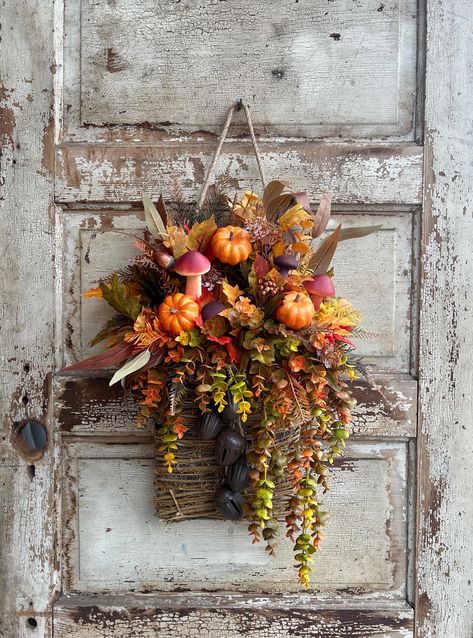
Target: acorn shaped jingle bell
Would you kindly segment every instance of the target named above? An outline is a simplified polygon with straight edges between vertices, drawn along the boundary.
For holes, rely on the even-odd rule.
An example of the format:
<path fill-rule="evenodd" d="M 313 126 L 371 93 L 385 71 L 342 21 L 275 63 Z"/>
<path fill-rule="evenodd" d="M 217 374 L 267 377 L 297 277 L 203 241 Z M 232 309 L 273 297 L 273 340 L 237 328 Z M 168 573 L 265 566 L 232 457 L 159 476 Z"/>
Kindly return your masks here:
<path fill-rule="evenodd" d="M 227 390 L 226 397 L 227 404 L 221 414 L 221 416 L 225 423 L 230 423 L 240 418 L 238 411 L 239 405 L 235 401 L 231 392 Z"/>
<path fill-rule="evenodd" d="M 219 434 L 217 438 L 216 449 L 216 459 L 218 464 L 226 466 L 230 465 L 235 462 L 242 453 L 244 453 L 246 446 L 246 441 L 239 433 L 226 426 Z"/>
<path fill-rule="evenodd" d="M 223 486 L 215 493 L 214 501 L 217 509 L 226 519 L 235 520 L 241 519 L 243 515 L 243 497 L 241 493 L 233 491 L 227 486 Z"/>
<path fill-rule="evenodd" d="M 198 433 L 200 439 L 205 440 L 210 440 L 215 439 L 221 430 L 223 426 L 223 422 L 220 416 L 217 412 L 210 412 L 208 413 L 202 414 L 199 422 Z"/>
<path fill-rule="evenodd" d="M 228 478 L 227 476 L 229 487 L 236 492 L 242 492 L 250 485 L 250 478 L 249 474 L 250 470 L 250 467 L 245 455 L 241 455 L 235 463 L 231 465 L 228 471 Z"/>

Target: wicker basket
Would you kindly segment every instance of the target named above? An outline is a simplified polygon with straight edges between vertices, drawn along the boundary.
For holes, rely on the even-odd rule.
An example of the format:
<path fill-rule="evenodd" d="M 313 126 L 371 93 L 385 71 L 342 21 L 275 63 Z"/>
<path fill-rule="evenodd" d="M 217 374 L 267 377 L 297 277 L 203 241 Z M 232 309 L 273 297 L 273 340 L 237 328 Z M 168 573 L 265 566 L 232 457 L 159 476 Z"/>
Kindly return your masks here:
<path fill-rule="evenodd" d="M 197 436 L 197 429 L 200 413 L 196 405 L 189 399 L 180 415 L 185 415 L 186 424 L 189 429 L 180 443 L 176 455 L 177 462 L 172 473 L 168 473 L 162 462 L 161 453 L 156 449 L 155 476 L 154 484 L 155 490 L 155 505 L 157 514 L 160 518 L 170 521 L 180 521 L 188 519 L 201 518 L 221 519 L 224 517 L 215 509 L 214 498 L 215 492 L 225 481 L 226 468 L 218 465 L 215 460 L 215 441 L 200 440 Z M 290 481 L 286 478 L 276 483 L 276 489 L 274 501 L 275 511 L 280 518 L 287 514 L 287 502 L 292 493 Z M 286 429 L 275 430 L 278 448 L 285 454 L 289 452 L 291 445 L 300 436 L 297 428 Z M 258 416 L 254 415 L 248 418 L 248 424 L 257 421 Z M 244 494 L 245 498 L 251 498 L 252 489 L 248 489 Z"/>

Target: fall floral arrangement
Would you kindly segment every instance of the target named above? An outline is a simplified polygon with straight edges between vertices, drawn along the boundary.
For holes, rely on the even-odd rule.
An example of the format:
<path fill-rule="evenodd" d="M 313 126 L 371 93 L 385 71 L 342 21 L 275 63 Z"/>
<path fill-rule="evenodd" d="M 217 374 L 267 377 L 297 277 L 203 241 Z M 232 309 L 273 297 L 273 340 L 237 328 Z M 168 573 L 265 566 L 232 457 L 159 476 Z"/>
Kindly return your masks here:
<path fill-rule="evenodd" d="M 222 177 L 211 189 L 200 210 L 186 202 L 178 185 L 168 206 L 160 196 L 156 207 L 145 194 L 143 198 L 147 232 L 134 242 L 141 252 L 130 264 L 101 281 L 84 296 L 101 298 L 117 312 L 92 342 L 106 341 L 106 351 L 72 366 L 68 370 L 103 368 L 120 364 L 110 383 L 123 382 L 141 406 L 141 418 L 155 419 L 161 467 L 177 478 L 180 471 L 180 446 L 187 437 L 214 442 L 215 463 L 225 470 L 213 500 L 217 512 L 229 519 L 247 518 L 253 543 L 263 539 L 272 554 L 282 527 L 293 541 L 299 581 L 309 587 L 313 556 L 322 541 L 325 518 L 318 496 L 327 489 L 328 469 L 346 444 L 354 401 L 348 382 L 356 377 L 356 362 L 351 358 L 353 334 L 361 334 L 359 313 L 346 300 L 336 297 L 330 264 L 339 241 L 369 233 L 371 229 L 343 229 L 339 226 L 314 248 L 315 241 L 326 228 L 330 213 L 330 198 L 325 194 L 314 213 L 305 194 L 292 192 L 284 181 L 270 181 L 262 196 L 247 191 L 241 200 L 229 200 Z M 199 412 L 195 427 L 190 428 L 185 406 L 189 399 Z M 282 447 L 280 433 L 290 433 L 289 443 Z"/>

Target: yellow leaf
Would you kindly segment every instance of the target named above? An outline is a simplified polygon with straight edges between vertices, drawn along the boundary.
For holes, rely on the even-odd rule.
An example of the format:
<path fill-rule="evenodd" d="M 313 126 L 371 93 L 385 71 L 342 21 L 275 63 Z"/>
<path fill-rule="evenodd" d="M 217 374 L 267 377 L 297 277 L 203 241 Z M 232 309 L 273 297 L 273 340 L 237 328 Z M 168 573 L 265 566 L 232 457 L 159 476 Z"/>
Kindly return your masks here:
<path fill-rule="evenodd" d="M 103 293 L 101 288 L 99 287 L 95 287 L 97 288 L 91 288 L 88 290 L 82 293 L 81 296 L 87 298 L 93 298 L 102 299 L 103 297 Z"/>
<path fill-rule="evenodd" d="M 228 301 L 233 306 L 239 297 L 244 292 L 237 286 L 239 285 L 231 286 L 225 279 L 222 283 L 222 289 Z"/>
<path fill-rule="evenodd" d="M 164 242 L 165 246 L 172 247 L 173 255 L 176 259 L 183 255 L 187 250 L 187 244 L 188 236 L 182 228 L 176 226 L 172 226 L 167 228 L 168 233 L 169 235 L 168 240 Z"/>
<path fill-rule="evenodd" d="M 305 243 L 303 242 L 299 242 L 292 244 L 291 249 L 295 252 L 302 254 L 306 254 L 309 250 L 310 247 Z"/>
<path fill-rule="evenodd" d="M 217 229 L 217 225 L 215 222 L 214 216 L 212 216 L 200 223 L 195 224 L 191 229 L 187 241 L 187 247 L 191 250 L 202 252 L 204 252 L 211 238 Z"/>
<path fill-rule="evenodd" d="M 284 231 L 294 227 L 311 228 L 313 225 L 313 221 L 311 215 L 303 208 L 301 204 L 295 204 L 280 217 L 279 222 L 281 229 Z"/>
<path fill-rule="evenodd" d="M 285 243 L 283 242 L 278 242 L 273 246 L 272 251 L 274 256 L 276 257 L 281 255 L 285 253 L 286 247 Z"/>

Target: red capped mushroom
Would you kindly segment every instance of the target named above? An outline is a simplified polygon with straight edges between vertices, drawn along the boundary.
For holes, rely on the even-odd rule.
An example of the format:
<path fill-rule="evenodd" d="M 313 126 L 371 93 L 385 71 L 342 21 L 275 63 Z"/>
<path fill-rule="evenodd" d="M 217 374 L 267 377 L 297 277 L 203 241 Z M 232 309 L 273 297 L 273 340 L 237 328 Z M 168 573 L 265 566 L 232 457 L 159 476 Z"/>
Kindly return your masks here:
<path fill-rule="evenodd" d="M 174 267 L 175 272 L 186 277 L 186 283 L 185 294 L 193 298 L 200 298 L 202 294 L 201 280 L 201 276 L 209 271 L 211 266 L 210 261 L 201 253 L 197 251 L 188 251 L 176 260 Z"/>
<path fill-rule="evenodd" d="M 310 296 L 316 311 L 318 311 L 324 297 L 331 297 L 335 295 L 335 291 L 331 277 L 325 274 L 319 274 L 310 279 L 305 281 L 304 285 Z"/>

